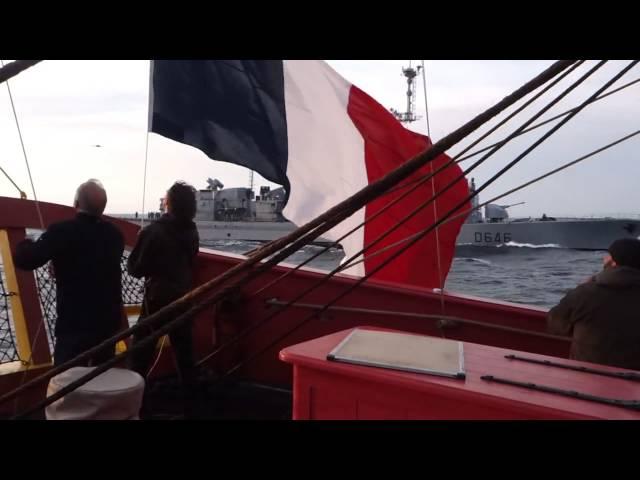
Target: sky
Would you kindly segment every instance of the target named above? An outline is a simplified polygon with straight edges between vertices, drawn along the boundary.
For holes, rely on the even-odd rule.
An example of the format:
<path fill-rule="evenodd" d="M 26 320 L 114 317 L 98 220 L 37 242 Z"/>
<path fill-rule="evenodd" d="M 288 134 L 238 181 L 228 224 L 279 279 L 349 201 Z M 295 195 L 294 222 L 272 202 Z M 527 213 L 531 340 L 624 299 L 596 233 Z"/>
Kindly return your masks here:
<path fill-rule="evenodd" d="M 130 213 L 143 211 L 143 192 L 148 109 L 149 61 L 44 61 L 9 80 L 38 200 L 71 205 L 76 187 L 89 178 L 98 178 L 108 191 L 107 213 Z M 639 135 L 574 167 L 501 200 L 501 204 L 526 203 L 510 210 L 511 216 L 585 216 L 600 215 L 627 216 L 640 214 L 640 188 Z M 488 108 L 549 66 L 553 61 L 497 61 L 425 60 L 428 111 L 432 138 L 435 142 Z M 481 201 L 498 195 L 562 164 L 577 158 L 638 129 L 640 125 L 640 83 L 590 106 L 483 192 Z M 242 167 L 212 160 L 199 150 L 150 133 L 149 139 L 144 211 L 157 211 L 160 197 L 176 179 L 184 180 L 199 188 L 205 188 L 207 178 L 219 178 L 227 187 L 248 186 L 250 173 Z M 327 60 L 337 72 L 388 108 L 404 110 L 406 85 L 401 70 L 410 60 Z M 0 165 L 29 197 L 33 196 L 6 85 L 0 85 Z M 480 185 L 542 135 L 552 124 L 522 136 L 468 175 Z M 612 60 L 544 115 L 545 119 L 579 104 L 629 62 Z M 493 134 L 477 148 L 500 140 L 596 63 L 589 60 L 526 110 L 527 116 L 520 115 Z M 417 113 L 421 118 L 407 127 L 427 134 L 422 76 L 417 83 Z M 18 191 L 0 173 L 0 196 L 18 197 Z M 495 119 L 449 152 L 452 156 L 509 112 Z M 613 88 L 640 77 L 640 67 L 635 67 L 614 84 Z M 273 185 L 255 174 L 254 186 Z M 421 60 L 412 60 L 413 66 L 420 65 Z M 473 160 L 461 164 L 466 169 Z"/>

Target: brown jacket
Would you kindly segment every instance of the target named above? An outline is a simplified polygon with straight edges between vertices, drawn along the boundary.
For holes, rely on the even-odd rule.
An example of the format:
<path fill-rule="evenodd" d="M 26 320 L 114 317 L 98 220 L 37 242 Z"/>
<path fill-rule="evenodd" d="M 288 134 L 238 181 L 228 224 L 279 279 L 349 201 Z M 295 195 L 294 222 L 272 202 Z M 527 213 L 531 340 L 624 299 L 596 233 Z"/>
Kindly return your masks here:
<path fill-rule="evenodd" d="M 563 335 L 573 335 L 571 350 L 571 358 L 579 360 L 625 368 L 640 370 L 640 270 L 628 267 L 615 267 L 603 271 L 594 277 L 592 281 L 581 285 L 567 293 L 560 303 L 549 311 L 547 319 L 548 328 L 553 333 Z"/>

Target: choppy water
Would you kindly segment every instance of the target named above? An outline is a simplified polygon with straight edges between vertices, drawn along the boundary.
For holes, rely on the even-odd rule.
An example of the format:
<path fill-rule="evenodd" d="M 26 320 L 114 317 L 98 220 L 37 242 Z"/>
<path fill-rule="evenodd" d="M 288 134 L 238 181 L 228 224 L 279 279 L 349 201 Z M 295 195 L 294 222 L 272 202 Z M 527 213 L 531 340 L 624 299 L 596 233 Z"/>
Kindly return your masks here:
<path fill-rule="evenodd" d="M 458 248 L 445 287 L 449 291 L 513 302 L 548 307 L 555 305 L 565 293 L 601 268 L 603 252 L 580 251 L 548 247 L 512 246 L 488 247 L 462 246 Z M 342 250 L 331 249 L 308 264 L 314 268 L 329 270 L 335 268 L 343 257 Z M 245 253 L 261 244 L 251 242 L 215 242 L 203 246 L 235 253 Z M 288 259 L 289 263 L 298 264 L 318 252 L 322 247 L 307 246 Z"/>
<path fill-rule="evenodd" d="M 554 248 L 506 247 L 458 247 L 445 287 L 447 290 L 496 299 L 551 308 L 559 301 L 566 292 L 601 269 L 604 252 L 582 251 Z"/>

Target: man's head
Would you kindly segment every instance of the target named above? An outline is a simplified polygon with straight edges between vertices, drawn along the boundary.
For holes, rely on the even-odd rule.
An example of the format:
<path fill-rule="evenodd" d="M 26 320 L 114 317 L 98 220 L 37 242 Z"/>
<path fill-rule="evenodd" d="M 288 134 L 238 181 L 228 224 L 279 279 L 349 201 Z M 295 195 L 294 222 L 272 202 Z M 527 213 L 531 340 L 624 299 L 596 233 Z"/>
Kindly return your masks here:
<path fill-rule="evenodd" d="M 192 220 L 195 216 L 197 208 L 196 197 L 196 192 L 194 188 L 182 181 L 178 181 L 173 184 L 167 192 L 165 202 L 167 212 L 180 220 Z"/>
<path fill-rule="evenodd" d="M 74 207 L 79 211 L 90 215 L 97 216 L 101 216 L 107 204 L 107 194 L 99 180 L 91 179 L 80 185 L 76 191 L 74 202 Z"/>
<path fill-rule="evenodd" d="M 623 266 L 640 269 L 640 240 L 631 238 L 624 238 L 613 242 L 608 249 L 608 255 L 606 255 L 603 262 L 605 268 Z"/>

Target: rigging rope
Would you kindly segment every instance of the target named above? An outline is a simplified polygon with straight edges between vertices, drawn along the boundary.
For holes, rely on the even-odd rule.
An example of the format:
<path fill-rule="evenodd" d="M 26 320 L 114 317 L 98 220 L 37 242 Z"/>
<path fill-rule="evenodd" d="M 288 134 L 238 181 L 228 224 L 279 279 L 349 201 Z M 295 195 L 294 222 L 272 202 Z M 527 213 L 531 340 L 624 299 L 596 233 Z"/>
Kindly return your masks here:
<path fill-rule="evenodd" d="M 443 275 L 441 263 L 441 252 L 440 245 L 439 228 L 436 228 L 435 232 L 438 278 L 438 286 L 440 290 L 440 300 L 441 314 L 445 314 L 444 283 L 445 279 Z M 421 60 L 422 68 L 423 87 L 426 117 L 427 133 L 431 140 L 428 106 L 426 78 L 426 72 L 424 60 Z M 438 220 L 437 204 L 435 186 L 435 176 L 433 166 L 433 162 L 430 163 L 431 179 L 431 184 L 433 203 L 434 222 Z"/>
<path fill-rule="evenodd" d="M 147 171 L 148 156 L 149 136 L 149 131 L 147 130 L 146 134 L 145 151 L 144 166 L 143 183 L 142 206 L 140 225 L 140 229 L 144 228 L 145 204 L 146 191 Z"/>
<path fill-rule="evenodd" d="M 140 228 L 141 230 L 144 226 L 145 204 L 146 191 L 147 173 L 148 157 L 149 141 L 152 118 L 149 114 L 147 129 L 146 128 L 145 148 L 144 167 L 143 182 L 142 205 Z M 153 107 L 152 103 L 153 81 L 153 60 L 150 60 L 150 75 L 147 105 L 151 113 Z"/>
<path fill-rule="evenodd" d="M 20 195 L 21 199 L 26 199 L 26 193 L 20 189 L 16 183 L 2 167 L 0 167 L 0 170 L 12 184 L 18 191 Z"/>
<path fill-rule="evenodd" d="M 423 81 L 424 99 L 425 103 L 425 112 L 427 131 L 427 135 L 431 138 L 430 124 L 429 120 L 428 99 L 427 95 L 426 78 L 426 73 L 425 64 L 424 60 L 421 60 L 422 71 Z"/>
<path fill-rule="evenodd" d="M 580 107 L 575 107 L 571 109 L 556 115 L 548 119 L 530 127 L 521 132 L 521 135 L 527 133 L 575 111 Z M 639 82 L 640 82 L 640 78 L 638 78 L 621 86 L 611 91 L 596 97 L 591 103 L 594 103 L 613 94 L 623 90 Z M 496 143 L 483 148 L 458 159 L 458 161 L 461 162 L 479 154 L 487 150 L 501 142 L 496 142 Z"/>

